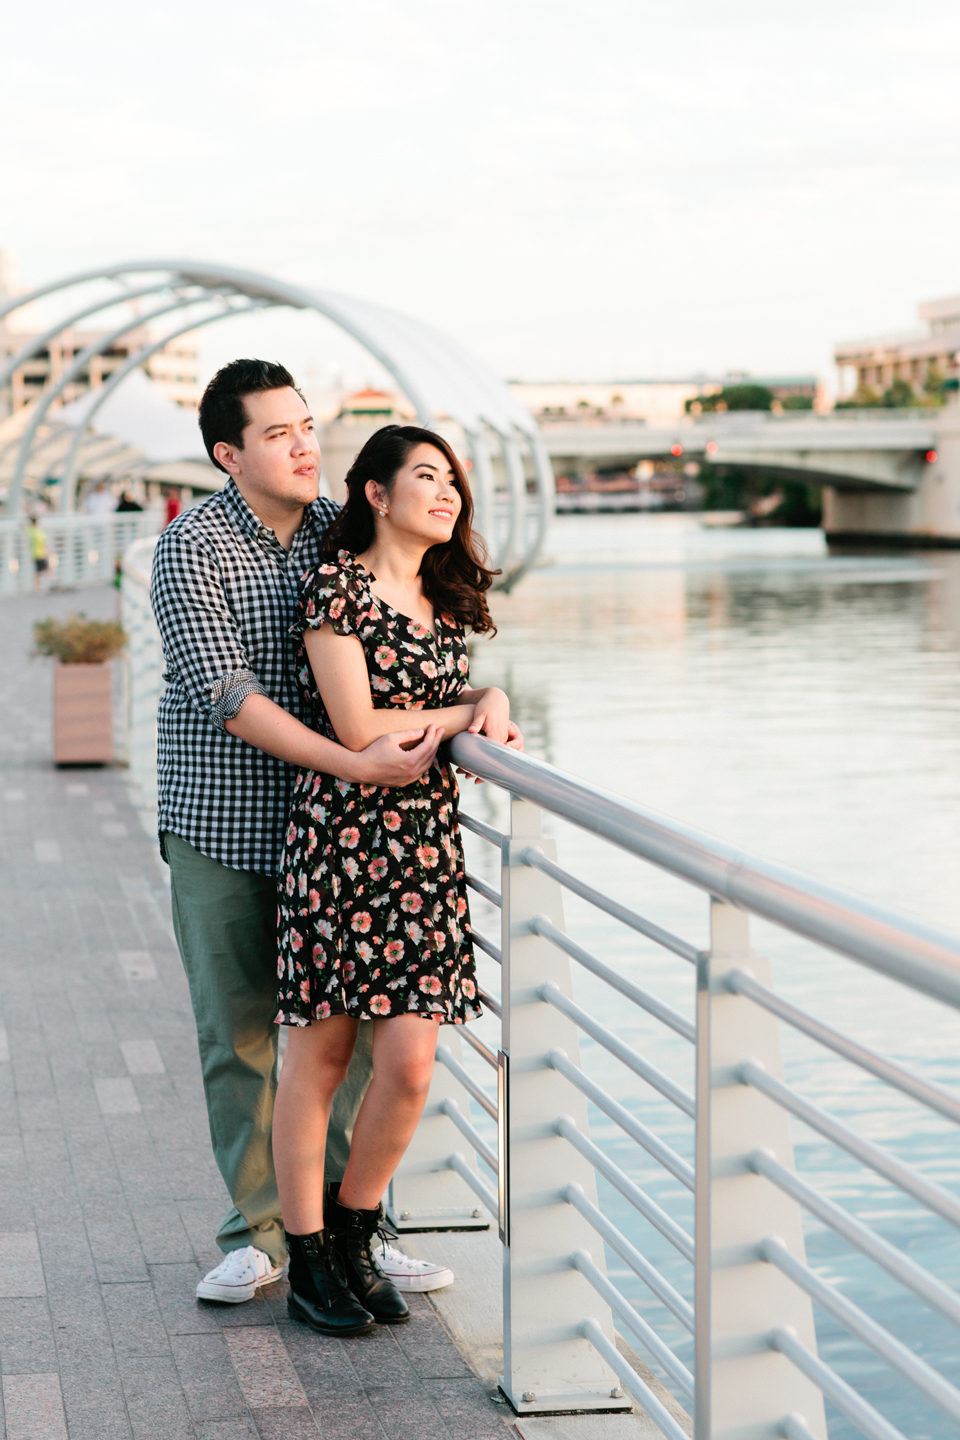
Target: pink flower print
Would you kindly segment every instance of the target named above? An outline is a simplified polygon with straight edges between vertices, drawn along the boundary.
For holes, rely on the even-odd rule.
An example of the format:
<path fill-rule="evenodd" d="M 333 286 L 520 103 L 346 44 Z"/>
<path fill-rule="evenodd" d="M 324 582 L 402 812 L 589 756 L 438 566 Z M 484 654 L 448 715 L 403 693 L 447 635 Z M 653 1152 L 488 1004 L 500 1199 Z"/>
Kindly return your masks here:
<path fill-rule="evenodd" d="M 311 826 L 307 831 L 307 845 L 304 852 L 304 858 L 310 856 L 316 848 L 318 842 L 315 830 Z"/>
<path fill-rule="evenodd" d="M 296 827 L 292 821 L 291 821 L 288 826 L 285 836 L 285 841 L 287 845 L 292 845 L 296 839 L 297 833 Z"/>
<path fill-rule="evenodd" d="M 292 927 L 289 930 L 289 941 L 291 950 L 298 953 L 301 949 L 303 944 L 303 938 L 297 930 Z"/>
<path fill-rule="evenodd" d="M 366 933 L 370 930 L 372 923 L 372 917 L 367 911 L 361 911 L 354 914 L 351 919 L 351 927 L 354 932 Z"/>
<path fill-rule="evenodd" d="M 386 858 L 382 856 L 375 856 L 370 862 L 367 868 L 369 874 L 372 879 L 377 880 L 381 878 L 386 872 L 388 867 L 388 863 Z"/>
<path fill-rule="evenodd" d="M 295 885 L 293 874 L 288 872 L 285 879 L 285 889 L 287 896 L 293 896 Z"/>
<path fill-rule="evenodd" d="M 369 1007 L 373 1014 L 378 1015 L 386 1015 L 390 1013 L 391 1009 L 391 1002 L 388 996 L 384 994 L 371 996 L 369 1003 Z"/>
<path fill-rule="evenodd" d="M 439 852 L 437 848 L 427 845 L 422 845 L 417 847 L 416 854 L 419 861 L 426 868 L 434 868 L 438 864 L 439 858 Z"/>
<path fill-rule="evenodd" d="M 419 622 L 413 620 L 408 623 L 407 628 L 408 632 L 413 638 L 418 639 L 426 638 L 429 632 L 426 627 Z"/>
<path fill-rule="evenodd" d="M 325 939 L 332 940 L 333 936 L 333 931 L 331 922 L 327 920 L 321 920 L 316 923 L 316 929 Z"/>
<path fill-rule="evenodd" d="M 469 669 L 469 661 L 467 655 L 461 655 L 457 661 L 457 670 L 461 675 L 466 676 Z"/>
<path fill-rule="evenodd" d="M 398 860 L 404 858 L 406 852 L 400 842 L 396 838 L 390 837 L 387 842 L 387 847 L 393 857 Z"/>
<path fill-rule="evenodd" d="M 374 654 L 374 659 L 377 665 L 382 669 L 388 669 L 397 664 L 397 656 L 396 651 L 383 643 L 376 650 Z"/>
<path fill-rule="evenodd" d="M 331 603 L 329 607 L 329 613 L 331 620 L 336 620 L 341 616 L 345 608 L 346 604 L 344 597 L 337 597 Z"/>
<path fill-rule="evenodd" d="M 340 831 L 339 837 L 342 848 L 353 849 L 359 844 L 360 834 L 359 829 L 355 827 L 347 827 Z"/>
<path fill-rule="evenodd" d="M 401 959 L 405 948 L 403 942 L 398 940 L 390 941 L 386 946 L 384 953 L 387 961 L 393 962 Z"/>
<path fill-rule="evenodd" d="M 318 891 L 311 889 L 308 896 L 309 904 L 309 908 L 312 913 L 319 911 L 320 905 L 320 897 Z"/>
<path fill-rule="evenodd" d="M 365 964 L 369 964 L 373 960 L 375 952 L 371 946 L 366 942 L 360 942 L 357 947 L 357 952 L 360 958 Z"/>
<path fill-rule="evenodd" d="M 437 667 L 434 661 L 430 660 L 426 660 L 421 663 L 419 668 L 426 677 L 431 679 L 436 677 L 437 673 Z"/>
<path fill-rule="evenodd" d="M 372 676 L 370 679 L 371 688 L 381 693 L 390 691 L 390 681 L 380 676 Z"/>
<path fill-rule="evenodd" d="M 476 994 L 476 987 L 473 980 L 465 977 L 461 981 L 461 989 L 464 995 L 469 999 L 473 999 Z"/>
<path fill-rule="evenodd" d="M 342 966 L 342 978 L 346 983 L 354 979 L 356 972 L 355 963 L 351 960 L 346 960 Z"/>
<path fill-rule="evenodd" d="M 348 878 L 352 880 L 356 879 L 360 872 L 360 868 L 356 860 L 352 856 L 347 858 L 344 864 L 344 870 Z"/>
<path fill-rule="evenodd" d="M 407 913 L 414 914 L 419 913 L 423 905 L 422 897 L 417 892 L 407 892 L 402 895 L 400 903 L 403 911 Z"/>
<path fill-rule="evenodd" d="M 301 896 L 305 896 L 307 891 L 307 876 L 302 871 L 298 878 L 298 891 Z"/>
<path fill-rule="evenodd" d="M 312 956 L 315 966 L 325 960 L 325 953 L 322 946 L 318 943 L 315 943 L 312 948 Z"/>
<path fill-rule="evenodd" d="M 407 921 L 404 927 L 406 934 L 413 943 L 419 942 L 423 935 L 423 931 L 420 925 L 414 921 Z"/>
<path fill-rule="evenodd" d="M 458 918 L 462 918 L 466 914 L 467 906 L 467 900 L 463 897 L 459 897 L 457 901 L 457 914 Z"/>
<path fill-rule="evenodd" d="M 420 976 L 419 983 L 419 988 L 423 994 L 437 995 L 441 993 L 442 989 L 442 985 L 440 980 L 437 976 L 429 975 Z"/>
<path fill-rule="evenodd" d="M 402 822 L 401 817 L 397 811 L 384 811 L 382 818 L 384 827 L 391 832 L 397 831 L 400 827 Z"/>
<path fill-rule="evenodd" d="M 310 983 L 308 978 L 304 978 L 300 984 L 299 990 L 301 1001 L 309 1005 L 310 999 Z"/>

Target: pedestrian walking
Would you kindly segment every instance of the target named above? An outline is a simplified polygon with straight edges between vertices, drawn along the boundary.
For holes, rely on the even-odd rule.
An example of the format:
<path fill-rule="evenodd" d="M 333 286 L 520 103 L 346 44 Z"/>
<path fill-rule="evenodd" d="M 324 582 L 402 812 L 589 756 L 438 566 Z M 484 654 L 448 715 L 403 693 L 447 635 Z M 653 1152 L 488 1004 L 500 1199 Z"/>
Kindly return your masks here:
<path fill-rule="evenodd" d="M 198 419 L 211 461 L 228 476 L 223 490 L 174 519 L 158 540 L 150 595 L 163 643 L 167 684 L 158 715 L 158 825 L 162 852 L 170 868 L 174 928 L 192 996 L 214 1155 L 233 1202 L 215 1237 L 226 1258 L 197 1285 L 198 1298 L 235 1303 L 251 1299 L 259 1285 L 279 1278 L 287 1254 L 271 1146 L 277 1067 L 276 987 L 277 967 L 276 881 L 294 782 L 299 768 L 330 774 L 349 784 L 405 786 L 431 770 L 441 733 L 438 725 L 413 722 L 355 752 L 311 728 L 309 708 L 294 679 L 295 648 L 289 633 L 297 607 L 297 578 L 320 562 L 322 536 L 338 507 L 318 496 L 319 450 L 309 410 L 285 367 L 257 360 L 238 360 L 220 370 L 205 390 Z M 355 1055 L 331 1116 L 326 1151 L 327 1176 L 341 1177 L 347 1164 L 353 1120 L 370 1078 L 370 1024 L 361 1025 Z M 412 1261 L 389 1246 L 378 1261 L 404 1289 L 429 1290 L 454 1278 L 444 1267 Z"/>
<path fill-rule="evenodd" d="M 36 514 L 30 513 L 28 521 L 28 538 L 33 568 L 33 588 L 39 591 L 42 587 L 42 577 L 49 570 L 50 562 L 46 536 L 39 523 Z"/>
<path fill-rule="evenodd" d="M 457 807 L 459 791 L 451 767 L 438 757 L 418 780 L 401 788 L 338 782 L 332 774 L 304 768 L 296 776 L 280 868 L 279 1022 L 290 1027 L 274 1122 L 274 1153 L 290 1262 L 289 1313 L 324 1334 L 343 1336 L 410 1319 L 399 1290 L 376 1265 L 374 1237 L 383 1229 L 382 1197 L 419 1120 L 430 1084 L 439 1023 L 463 1023 L 480 1016 Z M 317 731 L 355 751 L 408 726 L 412 711 L 447 737 L 468 729 L 506 744 L 512 737 L 507 696 L 499 689 L 470 690 L 465 628 L 482 635 L 494 629 L 485 596 L 493 577 L 472 526 L 472 502 L 464 469 L 446 440 L 420 427 L 390 425 L 368 439 L 347 476 L 347 503 L 326 534 L 326 560 L 303 575 L 294 633 L 302 639 L 295 671 L 305 706 Z M 324 1189 L 324 1140 L 332 1100 L 344 1081 L 364 1023 L 372 1027 L 373 1077 L 356 1117 L 346 1171 Z"/>

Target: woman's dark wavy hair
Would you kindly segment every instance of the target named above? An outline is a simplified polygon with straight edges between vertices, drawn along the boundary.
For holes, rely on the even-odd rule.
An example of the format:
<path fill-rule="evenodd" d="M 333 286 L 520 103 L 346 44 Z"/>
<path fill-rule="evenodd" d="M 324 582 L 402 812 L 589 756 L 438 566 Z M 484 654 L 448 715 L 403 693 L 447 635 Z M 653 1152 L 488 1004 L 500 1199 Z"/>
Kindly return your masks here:
<path fill-rule="evenodd" d="M 450 541 L 432 546 L 424 555 L 420 572 L 424 595 L 438 610 L 449 614 L 476 633 L 497 633 L 485 597 L 495 575 L 501 572 L 488 568 L 485 542 L 473 529 L 473 501 L 466 473 L 449 443 L 438 434 L 416 426 L 385 425 L 363 445 L 346 477 L 347 500 L 325 533 L 324 548 L 327 558 L 335 558 L 342 548 L 355 555 L 366 551 L 375 537 L 374 513 L 365 493 L 365 483 L 371 479 L 389 493 L 396 476 L 415 447 L 427 443 L 441 452 L 449 462 L 462 503 Z"/>

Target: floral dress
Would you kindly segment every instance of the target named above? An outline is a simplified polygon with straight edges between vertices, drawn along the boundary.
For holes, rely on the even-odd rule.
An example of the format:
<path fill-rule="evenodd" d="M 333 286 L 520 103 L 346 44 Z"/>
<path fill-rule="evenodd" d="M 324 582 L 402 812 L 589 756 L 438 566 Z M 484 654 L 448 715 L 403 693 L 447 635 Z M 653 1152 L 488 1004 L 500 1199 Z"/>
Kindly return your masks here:
<path fill-rule="evenodd" d="M 415 1013 L 460 1024 L 480 1016 L 457 810 L 458 788 L 450 768 L 438 758 L 425 776 L 404 788 L 388 788 L 350 783 L 310 770 L 297 774 L 279 874 L 278 1023 L 302 1026 L 338 1013 L 365 1019 Z M 319 565 L 301 579 L 298 613 L 291 633 L 300 636 L 296 678 L 310 704 L 316 729 L 331 739 L 337 738 L 319 693 L 302 641 L 303 632 L 329 623 L 338 634 L 358 636 L 364 648 L 374 708 L 433 709 L 452 705 L 467 682 L 468 664 L 463 628 L 449 614 L 435 616 L 436 640 L 425 626 L 398 613 L 372 593 L 370 574 L 345 550 L 336 561 Z"/>

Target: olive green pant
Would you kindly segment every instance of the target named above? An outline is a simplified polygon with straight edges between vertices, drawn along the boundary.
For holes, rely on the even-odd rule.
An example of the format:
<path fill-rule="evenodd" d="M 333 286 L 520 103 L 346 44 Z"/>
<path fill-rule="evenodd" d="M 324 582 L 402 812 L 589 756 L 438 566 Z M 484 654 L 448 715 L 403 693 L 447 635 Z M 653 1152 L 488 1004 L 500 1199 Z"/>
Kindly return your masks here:
<path fill-rule="evenodd" d="M 278 1027 L 273 1021 L 277 1011 L 277 894 L 275 877 L 225 867 L 168 831 L 162 836 L 171 874 L 173 927 L 188 980 L 196 1022 L 203 1080 L 214 1156 L 233 1203 L 220 1224 L 216 1242 L 224 1252 L 254 1244 L 281 1265 L 287 1255 L 270 1140 L 277 1079 Z M 353 1061 L 334 1101 L 327 1138 L 325 1167 L 326 1179 L 341 1180 L 346 1166 L 354 1121 L 372 1074 L 372 1024 L 361 1022 Z"/>

